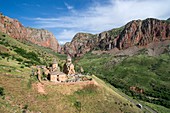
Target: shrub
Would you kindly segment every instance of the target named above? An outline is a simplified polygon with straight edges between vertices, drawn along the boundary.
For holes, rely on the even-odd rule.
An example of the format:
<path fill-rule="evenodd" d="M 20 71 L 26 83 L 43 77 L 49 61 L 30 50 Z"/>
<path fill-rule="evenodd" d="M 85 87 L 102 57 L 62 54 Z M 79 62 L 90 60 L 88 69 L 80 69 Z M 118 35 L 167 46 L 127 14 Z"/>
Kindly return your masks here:
<path fill-rule="evenodd" d="M 2 87 L 0 87 L 0 96 L 4 96 L 5 95 L 4 90 L 4 88 Z"/>
<path fill-rule="evenodd" d="M 22 62 L 24 60 L 20 58 L 16 58 L 16 59 L 18 62 Z"/>
<path fill-rule="evenodd" d="M 30 62 L 33 64 L 41 64 L 41 61 L 37 54 L 34 52 L 28 52 L 25 50 L 21 48 L 15 47 L 15 51 L 14 49 L 15 52 L 23 57 L 28 59 L 32 61 Z"/>
<path fill-rule="evenodd" d="M 80 101 L 76 101 L 74 104 L 74 105 L 79 112 L 81 112 L 81 102 Z"/>
<path fill-rule="evenodd" d="M 26 105 L 28 104 L 24 105 L 23 109 L 28 109 L 28 105 Z"/>
<path fill-rule="evenodd" d="M 24 66 L 20 66 L 20 68 L 24 68 Z"/>
<path fill-rule="evenodd" d="M 1 55 L 2 57 L 3 58 L 11 56 L 7 53 L 0 53 L 0 57 Z"/>

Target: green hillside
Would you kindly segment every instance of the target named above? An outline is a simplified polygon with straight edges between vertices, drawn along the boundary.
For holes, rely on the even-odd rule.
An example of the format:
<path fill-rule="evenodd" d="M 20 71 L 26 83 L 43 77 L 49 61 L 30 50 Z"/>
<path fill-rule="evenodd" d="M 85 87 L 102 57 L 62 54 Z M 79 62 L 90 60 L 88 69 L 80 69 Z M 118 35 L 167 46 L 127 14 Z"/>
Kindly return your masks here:
<path fill-rule="evenodd" d="M 56 59 L 60 62 L 61 60 L 59 59 L 64 59 L 67 57 L 64 55 L 60 55 L 56 53 L 50 49 L 33 44 L 29 42 L 24 41 L 23 40 L 21 44 L 21 42 L 16 40 L 1 32 L 0 33 L 0 55 L 1 60 L 6 58 L 8 60 L 10 59 L 14 61 L 17 61 L 24 66 L 31 67 L 29 66 L 36 65 L 47 65 L 53 61 L 55 59 Z"/>
<path fill-rule="evenodd" d="M 96 55 L 89 53 L 79 60 L 78 65 L 80 65 L 86 70 L 85 73 L 94 74 L 98 76 L 100 78 L 109 83 L 123 92 L 132 97 L 138 100 L 140 100 L 151 103 L 154 103 L 154 104 L 146 104 L 159 111 L 161 108 L 161 112 L 164 113 L 166 110 L 170 112 L 170 75 L 170 57 L 169 50 L 167 50 L 167 53 L 165 53 L 159 56 L 152 57 L 145 54 L 141 54 L 132 56 L 133 57 L 123 56 L 116 56 L 107 54 L 97 55 Z M 140 91 L 140 90 L 144 92 L 141 93 L 137 91 L 131 90 L 130 91 L 130 87 L 136 87 L 136 89 Z M 165 111 L 162 111 L 162 107 L 161 106 L 165 106 L 163 107 Z M 155 105 L 157 107 L 153 107 L 155 103 Z M 161 105 L 160 107 L 157 106 Z"/>
<path fill-rule="evenodd" d="M 57 85 L 51 82 L 47 81 L 43 81 L 42 83 L 38 82 L 37 77 L 32 75 L 32 65 L 49 65 L 55 57 L 59 62 L 59 64 L 61 67 L 66 57 L 65 55 L 60 55 L 55 53 L 49 49 L 45 48 L 26 42 L 22 43 L 0 32 L 0 113 L 15 113 L 13 112 L 19 113 L 32 112 L 37 113 L 41 112 L 42 113 L 74 113 L 78 112 L 85 113 L 119 113 L 123 112 L 130 113 L 139 113 L 145 111 L 144 109 L 140 109 L 136 107 L 136 105 L 123 97 L 110 88 L 102 81 L 96 77 L 92 76 L 95 81 L 96 81 L 96 85 L 87 83 L 82 84 L 68 85 Z"/>

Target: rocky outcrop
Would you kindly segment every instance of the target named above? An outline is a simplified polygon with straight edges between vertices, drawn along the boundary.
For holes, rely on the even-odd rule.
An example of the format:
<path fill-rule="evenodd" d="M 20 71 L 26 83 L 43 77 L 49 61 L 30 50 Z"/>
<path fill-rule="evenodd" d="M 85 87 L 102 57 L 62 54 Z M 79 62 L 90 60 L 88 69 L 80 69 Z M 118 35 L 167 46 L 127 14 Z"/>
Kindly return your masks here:
<path fill-rule="evenodd" d="M 158 42 L 168 40 L 170 40 L 170 22 L 167 20 L 161 20 L 150 18 L 149 18 L 145 20 L 135 20 L 130 22 L 124 26 L 120 28 L 109 30 L 111 31 L 106 31 L 99 34 L 93 35 L 92 34 L 80 33 L 76 34 L 72 41 L 71 42 L 66 44 L 63 46 L 63 50 L 65 53 L 69 53 L 73 56 L 80 56 L 92 50 L 103 50 L 108 51 L 112 49 L 116 48 L 120 50 L 123 50 L 133 46 L 145 46 L 153 42 Z"/>
<path fill-rule="evenodd" d="M 62 52 L 63 50 L 65 54 L 69 54 L 73 57 L 81 56 L 86 53 L 90 51 L 90 50 L 95 46 L 93 45 L 97 43 L 95 39 L 96 39 L 94 35 L 86 33 L 77 33 L 74 37 L 71 42 L 67 42 L 62 48 Z"/>
<path fill-rule="evenodd" d="M 115 46 L 119 48 L 120 49 L 125 49 L 131 46 L 137 45 L 139 46 L 143 46 L 147 45 L 152 42 L 157 42 L 166 40 L 170 39 L 170 23 L 168 22 L 155 19 L 150 18 L 143 21 L 139 20 L 138 20 L 130 22 L 126 25 L 123 31 L 118 36 L 116 39 L 116 41 Z"/>
<path fill-rule="evenodd" d="M 60 47 L 59 43 L 58 42 L 52 33 L 46 30 L 42 29 L 27 28 L 22 25 L 19 21 L 8 17 L 1 14 L 0 15 L 0 31 L 2 31 L 2 32 L 7 34 L 13 38 L 21 40 L 26 40 L 31 42 L 40 46 L 42 46 L 50 48 L 55 51 L 58 52 L 59 52 L 61 48 Z"/>

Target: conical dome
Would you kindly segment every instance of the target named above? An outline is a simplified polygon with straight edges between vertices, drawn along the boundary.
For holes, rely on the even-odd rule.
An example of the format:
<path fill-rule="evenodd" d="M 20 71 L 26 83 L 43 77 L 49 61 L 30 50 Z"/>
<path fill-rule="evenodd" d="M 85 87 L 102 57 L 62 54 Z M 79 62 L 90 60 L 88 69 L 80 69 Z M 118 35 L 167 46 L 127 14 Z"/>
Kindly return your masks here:
<path fill-rule="evenodd" d="M 71 61 L 72 59 L 70 55 L 67 56 L 67 61 Z"/>
<path fill-rule="evenodd" d="M 57 62 L 55 58 L 53 61 L 53 64 L 57 64 Z"/>

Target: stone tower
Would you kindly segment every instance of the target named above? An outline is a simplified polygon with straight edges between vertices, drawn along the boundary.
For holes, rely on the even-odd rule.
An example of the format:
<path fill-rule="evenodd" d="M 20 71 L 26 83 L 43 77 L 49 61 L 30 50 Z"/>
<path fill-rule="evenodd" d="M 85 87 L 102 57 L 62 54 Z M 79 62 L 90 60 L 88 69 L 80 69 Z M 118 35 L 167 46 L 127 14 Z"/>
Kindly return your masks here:
<path fill-rule="evenodd" d="M 57 62 L 55 58 L 52 65 L 52 71 L 59 71 L 58 63 Z"/>
<path fill-rule="evenodd" d="M 64 68 L 63 72 L 68 75 L 70 75 L 75 74 L 74 65 L 72 64 L 72 60 L 69 54 L 67 57 L 66 63 L 64 64 Z"/>

